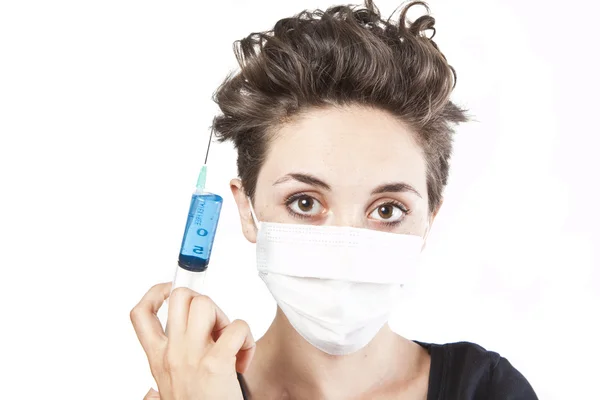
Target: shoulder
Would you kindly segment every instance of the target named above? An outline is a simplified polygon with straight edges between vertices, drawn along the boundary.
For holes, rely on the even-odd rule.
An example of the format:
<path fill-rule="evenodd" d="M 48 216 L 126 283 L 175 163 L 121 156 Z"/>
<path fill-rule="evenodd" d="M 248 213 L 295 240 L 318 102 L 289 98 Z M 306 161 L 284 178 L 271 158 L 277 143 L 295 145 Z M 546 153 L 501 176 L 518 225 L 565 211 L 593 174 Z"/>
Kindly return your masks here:
<path fill-rule="evenodd" d="M 467 342 L 458 342 L 443 344 L 419 344 L 428 349 L 431 355 L 431 371 L 430 388 L 434 392 L 439 392 L 439 398 L 480 399 L 536 400 L 537 396 L 526 378 L 505 358 L 496 352 L 487 350 L 478 344 Z"/>

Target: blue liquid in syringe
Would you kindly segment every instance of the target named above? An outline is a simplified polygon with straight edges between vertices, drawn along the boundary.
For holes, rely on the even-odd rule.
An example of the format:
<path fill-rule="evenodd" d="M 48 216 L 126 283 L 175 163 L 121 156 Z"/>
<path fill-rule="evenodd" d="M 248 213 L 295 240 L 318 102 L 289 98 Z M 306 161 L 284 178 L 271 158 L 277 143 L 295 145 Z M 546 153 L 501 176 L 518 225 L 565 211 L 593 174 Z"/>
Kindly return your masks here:
<path fill-rule="evenodd" d="M 223 200 L 221 196 L 210 193 L 203 193 L 201 194 L 194 194 L 192 198 L 178 262 L 179 266 L 189 271 L 200 272 L 207 270 Z"/>

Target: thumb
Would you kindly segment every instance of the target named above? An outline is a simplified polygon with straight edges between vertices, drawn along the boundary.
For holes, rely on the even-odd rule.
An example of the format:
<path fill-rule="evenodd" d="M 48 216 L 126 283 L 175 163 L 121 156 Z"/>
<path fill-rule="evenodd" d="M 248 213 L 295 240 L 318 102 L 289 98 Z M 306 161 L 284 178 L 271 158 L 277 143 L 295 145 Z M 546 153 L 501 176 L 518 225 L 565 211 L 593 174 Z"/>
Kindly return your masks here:
<path fill-rule="evenodd" d="M 150 388 L 150 389 L 145 396 L 143 400 L 160 400 L 160 394 L 152 388 Z"/>

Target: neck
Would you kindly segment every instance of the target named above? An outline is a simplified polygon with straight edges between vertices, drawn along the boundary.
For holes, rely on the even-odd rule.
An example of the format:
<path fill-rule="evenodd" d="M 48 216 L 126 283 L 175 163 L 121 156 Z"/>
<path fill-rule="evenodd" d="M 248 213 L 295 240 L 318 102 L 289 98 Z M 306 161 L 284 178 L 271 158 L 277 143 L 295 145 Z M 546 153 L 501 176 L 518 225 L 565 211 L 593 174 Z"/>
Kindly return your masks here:
<path fill-rule="evenodd" d="M 271 326 L 263 337 L 258 341 L 254 361 L 245 376 L 252 398 L 347 398 L 354 397 L 358 394 L 375 393 L 388 387 L 399 380 L 410 379 L 417 371 L 422 355 L 419 351 L 415 351 L 419 346 L 395 334 L 386 324 L 366 347 L 350 355 L 332 356 L 317 349 L 303 339 L 290 324 L 282 311 L 278 308 L 276 316 Z"/>

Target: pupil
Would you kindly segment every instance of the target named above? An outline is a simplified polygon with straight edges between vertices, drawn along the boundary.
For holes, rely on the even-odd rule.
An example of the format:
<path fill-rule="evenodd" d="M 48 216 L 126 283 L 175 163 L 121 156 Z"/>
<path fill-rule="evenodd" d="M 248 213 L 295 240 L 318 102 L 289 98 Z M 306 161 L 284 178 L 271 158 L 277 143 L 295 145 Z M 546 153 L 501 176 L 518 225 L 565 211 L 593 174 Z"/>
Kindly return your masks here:
<path fill-rule="evenodd" d="M 386 219 L 391 217 L 393 212 L 392 208 L 389 206 L 381 206 L 378 211 L 379 215 L 383 218 L 387 218 Z"/>
<path fill-rule="evenodd" d="M 299 200 L 299 208 L 303 211 L 310 211 L 312 207 L 313 203 L 312 199 L 310 198 L 303 198 Z"/>

